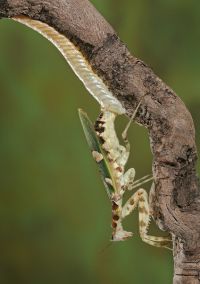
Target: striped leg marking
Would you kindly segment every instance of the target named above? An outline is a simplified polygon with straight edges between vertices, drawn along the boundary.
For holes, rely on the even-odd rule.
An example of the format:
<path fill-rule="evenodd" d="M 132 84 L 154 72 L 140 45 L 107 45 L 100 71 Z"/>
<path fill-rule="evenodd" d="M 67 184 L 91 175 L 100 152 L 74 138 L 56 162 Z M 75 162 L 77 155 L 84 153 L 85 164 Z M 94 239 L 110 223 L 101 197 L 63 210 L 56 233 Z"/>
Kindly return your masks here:
<path fill-rule="evenodd" d="M 133 194 L 131 198 L 127 201 L 123 207 L 122 212 L 122 219 L 123 219 L 127 216 L 138 206 L 139 216 L 139 230 L 140 236 L 144 242 L 145 242 L 150 245 L 158 247 L 164 247 L 170 249 L 171 249 L 171 238 L 169 237 L 161 237 L 151 236 L 147 234 L 150 221 L 150 214 L 149 209 L 148 196 L 147 192 L 143 189 L 139 189 L 138 191 Z"/>

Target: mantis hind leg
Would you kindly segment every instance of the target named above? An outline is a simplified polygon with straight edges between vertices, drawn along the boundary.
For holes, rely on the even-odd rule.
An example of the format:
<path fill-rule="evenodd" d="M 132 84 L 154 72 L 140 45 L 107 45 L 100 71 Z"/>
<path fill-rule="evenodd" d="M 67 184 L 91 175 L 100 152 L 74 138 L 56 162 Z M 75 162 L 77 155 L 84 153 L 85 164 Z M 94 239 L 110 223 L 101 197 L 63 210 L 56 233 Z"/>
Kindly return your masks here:
<path fill-rule="evenodd" d="M 122 212 L 122 218 L 124 218 L 127 216 L 138 206 L 139 216 L 139 231 L 141 239 L 146 243 L 153 246 L 160 247 L 164 247 L 170 249 L 171 249 L 171 238 L 169 237 L 160 237 L 148 235 L 148 229 L 150 221 L 151 216 L 150 215 L 148 199 L 148 195 L 146 191 L 143 189 L 139 189 L 138 191 L 134 193 L 132 197 L 127 201 L 123 207 Z"/>

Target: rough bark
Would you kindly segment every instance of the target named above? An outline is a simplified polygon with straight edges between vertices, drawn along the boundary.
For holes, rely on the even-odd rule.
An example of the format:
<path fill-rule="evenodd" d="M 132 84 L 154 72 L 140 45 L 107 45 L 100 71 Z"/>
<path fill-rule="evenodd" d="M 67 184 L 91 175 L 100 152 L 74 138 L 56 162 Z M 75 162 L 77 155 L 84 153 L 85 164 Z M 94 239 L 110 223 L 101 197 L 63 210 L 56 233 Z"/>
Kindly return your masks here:
<path fill-rule="evenodd" d="M 142 97 L 146 94 L 136 120 L 149 129 L 151 147 L 153 154 L 153 173 L 155 180 L 155 188 L 151 188 L 151 206 L 153 215 L 156 222 L 161 229 L 169 231 L 173 235 L 174 255 L 174 284 L 200 283 L 200 197 L 199 184 L 195 170 L 197 155 L 194 125 L 190 114 L 181 100 L 162 80 L 158 78 L 146 64 L 130 54 L 126 47 L 120 40 L 113 29 L 95 9 L 88 0 L 0 0 L 0 17 L 10 17 L 23 14 L 35 19 L 45 22 L 67 37 L 77 45 L 89 62 L 93 69 L 105 82 L 113 93 L 124 106 L 129 117 Z"/>

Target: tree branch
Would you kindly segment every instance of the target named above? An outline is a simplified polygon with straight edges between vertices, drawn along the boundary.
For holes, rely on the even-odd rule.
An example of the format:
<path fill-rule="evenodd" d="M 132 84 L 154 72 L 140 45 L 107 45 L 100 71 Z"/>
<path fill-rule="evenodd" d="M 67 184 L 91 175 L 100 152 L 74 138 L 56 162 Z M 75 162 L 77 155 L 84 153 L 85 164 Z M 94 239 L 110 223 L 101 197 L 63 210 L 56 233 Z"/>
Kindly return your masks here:
<path fill-rule="evenodd" d="M 112 28 L 87 0 L 0 0 L 0 17 L 10 17 L 20 15 L 25 15 L 46 23 L 54 28 L 73 42 L 85 56 L 95 72 L 101 77 L 117 99 L 121 102 L 129 117 L 144 94 L 145 96 L 136 121 L 149 129 L 151 147 L 153 154 L 153 173 L 155 180 L 155 188 L 152 188 L 150 197 L 152 213 L 156 222 L 161 229 L 169 231 L 173 235 L 174 253 L 174 265 L 175 269 L 174 284 L 183 283 L 199 283 L 200 275 L 200 199 L 199 183 L 195 171 L 197 156 L 194 125 L 190 114 L 181 100 L 162 80 L 158 78 L 146 64 L 130 54 L 126 47 L 120 40 Z"/>

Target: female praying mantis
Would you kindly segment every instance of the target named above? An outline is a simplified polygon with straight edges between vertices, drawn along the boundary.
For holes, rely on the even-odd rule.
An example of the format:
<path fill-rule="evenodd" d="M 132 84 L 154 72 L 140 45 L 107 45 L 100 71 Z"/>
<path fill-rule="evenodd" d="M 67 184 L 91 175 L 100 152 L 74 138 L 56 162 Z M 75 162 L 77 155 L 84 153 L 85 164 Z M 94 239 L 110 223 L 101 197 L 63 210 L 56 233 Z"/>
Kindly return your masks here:
<path fill-rule="evenodd" d="M 91 95 L 96 99 L 101 106 L 102 111 L 95 124 L 94 128 L 86 113 L 79 109 L 79 114 L 84 131 L 93 156 L 98 165 L 107 192 L 112 204 L 112 226 L 113 230 L 112 237 L 112 241 L 117 241 L 124 240 L 132 236 L 132 232 L 127 232 L 123 229 L 122 224 L 123 219 L 133 211 L 138 205 L 139 213 L 139 229 L 142 240 L 150 245 L 169 248 L 172 239 L 165 237 L 155 237 L 147 234 L 151 214 L 149 208 L 147 192 L 143 189 L 137 190 L 127 202 L 123 205 L 123 196 L 126 191 L 135 189 L 146 182 L 152 180 L 148 175 L 134 182 L 135 174 L 135 170 L 132 168 L 125 172 L 125 166 L 129 157 L 130 145 L 127 139 L 127 132 L 131 122 L 134 118 L 136 114 L 140 104 L 137 107 L 122 136 L 125 144 L 125 146 L 120 145 L 115 130 L 114 123 L 116 115 L 123 114 L 126 112 L 122 105 L 104 83 L 102 79 L 96 74 L 83 54 L 67 37 L 41 21 L 33 20 L 23 15 L 20 15 L 12 18 L 12 19 L 29 27 L 40 33 L 50 41 L 57 47 Z"/>

